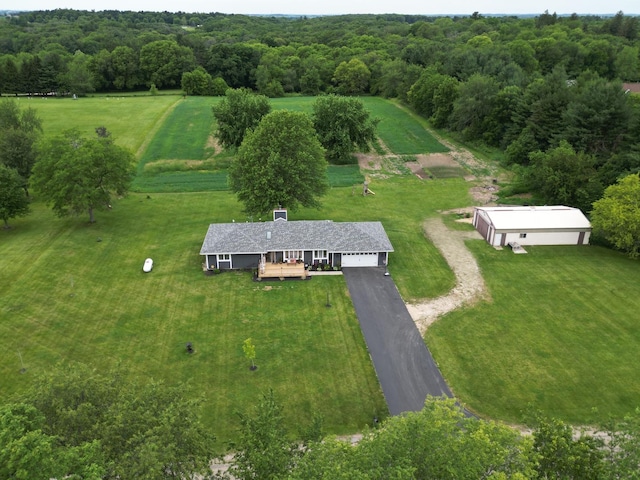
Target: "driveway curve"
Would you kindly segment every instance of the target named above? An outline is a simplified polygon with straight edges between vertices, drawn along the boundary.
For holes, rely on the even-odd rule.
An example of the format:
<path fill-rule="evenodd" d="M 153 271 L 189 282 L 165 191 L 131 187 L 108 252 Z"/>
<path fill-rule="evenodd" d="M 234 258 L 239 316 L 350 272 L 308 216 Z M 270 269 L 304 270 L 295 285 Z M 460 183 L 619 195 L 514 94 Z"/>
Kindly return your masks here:
<path fill-rule="evenodd" d="M 441 316 L 466 304 L 472 304 L 478 300 L 488 298 L 488 293 L 477 262 L 464 243 L 465 239 L 483 239 L 477 231 L 460 231 L 448 229 L 440 217 L 433 217 L 426 220 L 423 224 L 424 233 L 434 244 L 441 253 L 452 270 L 456 279 L 456 285 L 451 291 L 440 297 L 417 303 L 408 303 L 406 307 L 423 337 L 429 325 Z"/>
<path fill-rule="evenodd" d="M 452 397 L 452 394 L 428 350 L 420 333 L 399 293 L 391 276 L 386 276 L 384 268 L 344 268 L 343 272 L 358 319 L 376 372 L 391 415 L 397 415 L 407 411 L 420 411 L 423 407 L 427 395 Z"/>

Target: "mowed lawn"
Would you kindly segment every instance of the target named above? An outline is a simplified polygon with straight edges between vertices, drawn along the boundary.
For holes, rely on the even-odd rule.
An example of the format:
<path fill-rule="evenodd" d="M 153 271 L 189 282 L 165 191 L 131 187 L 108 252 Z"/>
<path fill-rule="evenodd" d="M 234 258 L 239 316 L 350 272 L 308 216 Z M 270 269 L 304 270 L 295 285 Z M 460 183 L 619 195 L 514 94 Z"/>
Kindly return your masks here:
<path fill-rule="evenodd" d="M 374 416 L 385 417 L 386 407 L 343 278 L 322 276 L 306 282 L 253 282 L 248 272 L 204 276 L 198 252 L 209 222 L 247 221 L 231 192 L 184 194 L 133 194 L 114 203 L 113 211 L 97 213 L 97 224 L 89 226 L 83 217 L 59 219 L 37 202 L 32 215 L 12 222 L 14 229 L 0 232 L 0 299 L 0 389 L 5 397 L 28 387 L 34 376 L 60 362 L 79 361 L 104 371 L 119 362 L 138 382 L 153 378 L 171 383 L 188 382 L 193 390 L 205 397 L 205 420 L 222 440 L 232 439 L 238 423 L 234 411 L 253 407 L 260 395 L 271 387 L 284 405 L 287 421 L 294 431 L 301 429 L 316 411 L 323 415 L 328 433 L 347 433 L 362 430 Z M 405 297 L 439 296 L 453 286 L 453 275 L 434 247 L 421 236 L 421 219 L 441 208 L 451 208 L 466 198 L 466 184 L 460 180 L 423 183 L 411 176 L 375 182 L 377 195 L 364 197 L 350 188 L 332 188 L 324 202 L 324 209 L 292 212 L 291 219 L 382 220 L 396 250 L 389 267 Z M 249 336 L 256 344 L 258 370 L 250 373 L 241 346 Z M 155 265 L 150 275 L 140 272 L 144 258 L 153 257 Z M 186 355 L 185 344 L 191 340 L 198 352 L 193 356 Z M 20 375 L 20 354 L 28 373 Z M 328 293 L 332 307 L 326 307 Z"/>
<path fill-rule="evenodd" d="M 345 433 L 359 430 L 386 409 L 342 278 L 320 278 L 305 282 L 252 283 L 249 274 L 202 275 L 198 252 L 209 222 L 248 221 L 230 192 L 182 193 L 154 193 L 156 188 L 163 191 L 220 190 L 227 183 L 224 171 L 216 172 L 219 188 L 203 188 L 195 182 L 200 178 L 208 186 L 207 172 L 179 172 L 182 183 L 157 175 L 158 186 L 116 202 L 112 211 L 97 213 L 98 224 L 89 227 L 85 218 L 58 219 L 37 201 L 32 216 L 12 221 L 13 230 L 0 230 L 0 389 L 3 399 L 26 388 L 37 373 L 62 361 L 81 361 L 102 370 L 119 363 L 138 381 L 153 377 L 170 383 L 185 382 L 205 399 L 205 421 L 223 441 L 233 438 L 237 421 L 233 411 L 254 406 L 261 393 L 273 387 L 293 431 L 303 428 L 313 410 L 324 414 L 328 433 Z M 452 313 L 428 329 L 426 340 L 456 395 L 468 406 L 483 415 L 517 422 L 529 403 L 549 414 L 580 424 L 625 414 L 639 405 L 637 371 L 640 336 L 635 324 L 639 304 L 638 263 L 602 248 L 536 247 L 523 257 L 493 250 L 481 241 L 468 243 L 479 261 L 493 301 Z M 291 214 L 292 219 L 330 219 L 338 221 L 382 221 L 395 249 L 388 268 L 405 300 L 436 297 L 449 291 L 456 282 L 444 259 L 422 233 L 421 221 L 437 212 L 470 204 L 469 184 L 459 178 L 423 181 L 409 175 L 370 179 L 375 196 L 362 197 L 358 188 L 331 187 L 321 210 L 302 209 Z M 140 148 L 161 139 L 187 137 L 206 153 L 205 128 L 186 128 L 171 115 L 189 116 L 190 104 L 206 118 L 209 100 L 162 96 L 120 99 L 131 103 L 127 112 L 113 112 L 112 124 L 73 109 L 96 105 L 96 112 L 114 99 L 42 100 L 45 133 L 51 135 L 53 112 L 63 105 L 66 112 L 55 125 L 60 131 L 73 126 L 84 127 L 89 135 L 100 123 Z M 247 336 L 255 340 L 259 370 L 250 373 L 241 348 Z M 299 109 L 309 108 L 313 98 L 275 100 Z M 149 276 L 140 272 L 145 257 L 152 256 L 157 265 Z M 356 171 L 333 172 L 334 179 L 352 174 L 351 182 L 359 181 Z M 185 352 L 186 341 L 194 342 L 197 353 L 189 357 Z M 382 102 L 383 107 L 403 111 L 386 100 L 368 99 L 364 102 Z M 159 151 L 174 159 L 170 140 Z M 21 355 L 28 372 L 21 376 Z M 329 293 L 332 308 L 324 306 Z"/>
<path fill-rule="evenodd" d="M 467 406 L 483 415 L 520 423 L 529 405 L 548 414 L 577 424 L 587 424 L 630 413 L 640 406 L 640 378 L 637 373 L 640 362 L 640 283 L 640 264 L 620 254 L 598 247 L 527 247 L 528 255 L 513 255 L 509 250 L 497 251 L 481 241 L 472 241 L 467 243 L 478 260 L 492 298 L 491 302 L 449 314 L 428 329 L 426 337 L 428 345 L 454 391 Z"/>
<path fill-rule="evenodd" d="M 237 425 L 236 411 L 252 408 L 262 394 L 273 388 L 292 430 L 299 433 L 311 420 L 314 411 L 324 416 L 328 433 L 347 433 L 362 430 L 374 416 L 385 417 L 386 406 L 342 277 L 323 277 L 304 282 L 253 282 L 250 273 L 229 273 L 205 277 L 198 252 L 209 223 L 239 218 L 239 207 L 230 194 L 167 194 L 154 196 L 134 195 L 115 203 L 112 211 L 97 214 L 97 224 L 89 226 L 84 218 L 56 219 L 50 211 L 37 203 L 31 216 L 15 221 L 13 230 L 0 232 L 0 390 L 4 399 L 27 388 L 38 374 L 54 367 L 59 362 L 82 362 L 104 371 L 118 364 L 136 380 L 144 383 L 152 378 L 170 383 L 187 382 L 193 395 L 203 395 L 205 422 L 222 441 L 233 439 Z M 258 371 L 251 372 L 242 351 L 242 342 L 251 336 L 256 346 Z M 140 270 L 145 257 L 154 258 L 153 272 L 145 274 Z M 197 353 L 188 356 L 185 349 L 186 342 L 192 342 Z M 21 357 L 28 372 L 21 375 Z M 325 306 L 329 294 L 331 309 Z"/>
<path fill-rule="evenodd" d="M 152 135 L 163 119 L 164 115 L 183 98 L 178 95 L 129 97 L 85 97 L 74 100 L 70 98 L 57 99 L 53 98 L 21 98 L 17 102 L 21 108 L 31 107 L 35 109 L 42 121 L 43 131 L 45 136 L 57 135 L 69 129 L 76 128 L 86 136 L 95 135 L 95 128 L 102 126 L 106 127 L 117 143 L 130 149 L 135 153 L 142 147 L 145 140 Z"/>

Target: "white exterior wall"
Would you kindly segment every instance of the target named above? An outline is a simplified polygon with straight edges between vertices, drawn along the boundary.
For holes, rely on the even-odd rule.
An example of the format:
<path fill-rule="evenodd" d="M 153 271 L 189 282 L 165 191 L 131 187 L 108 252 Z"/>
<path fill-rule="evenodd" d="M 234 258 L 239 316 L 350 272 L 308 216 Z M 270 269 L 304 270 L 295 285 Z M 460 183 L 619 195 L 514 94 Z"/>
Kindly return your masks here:
<path fill-rule="evenodd" d="M 523 246 L 528 245 L 577 245 L 578 243 L 579 236 L 581 232 L 543 232 L 535 233 L 527 232 L 526 238 L 520 238 L 520 233 L 505 233 L 506 237 L 505 246 L 511 242 L 515 242 Z M 583 244 L 587 244 L 590 236 L 590 232 L 585 232 Z M 497 243 L 493 243 L 493 246 L 500 245 L 499 233 L 496 236 Z"/>

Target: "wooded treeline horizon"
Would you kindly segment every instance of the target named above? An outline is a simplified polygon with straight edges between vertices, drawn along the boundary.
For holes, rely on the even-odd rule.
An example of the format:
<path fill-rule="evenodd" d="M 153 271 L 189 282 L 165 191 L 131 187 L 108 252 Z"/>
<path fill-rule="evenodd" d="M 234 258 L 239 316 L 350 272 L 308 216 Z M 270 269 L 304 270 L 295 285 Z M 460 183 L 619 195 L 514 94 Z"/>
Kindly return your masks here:
<path fill-rule="evenodd" d="M 272 98 L 288 95 L 372 95 L 399 100 L 430 121 L 433 127 L 451 132 L 463 141 L 494 149 L 505 166 L 516 167 L 520 181 L 513 193 L 534 192 L 533 201 L 568 204 L 588 212 L 607 186 L 640 169 L 640 102 L 621 87 L 623 82 L 640 82 L 640 18 L 619 12 L 611 18 L 573 15 L 565 17 L 545 12 L 532 18 L 483 16 L 477 12 L 467 17 L 430 17 L 414 15 L 347 15 L 316 17 L 272 17 L 239 15 L 144 12 L 53 10 L 0 18 L 0 94 L 84 95 L 94 92 L 128 92 L 182 88 L 188 95 L 223 95 L 228 88 L 246 88 Z"/>

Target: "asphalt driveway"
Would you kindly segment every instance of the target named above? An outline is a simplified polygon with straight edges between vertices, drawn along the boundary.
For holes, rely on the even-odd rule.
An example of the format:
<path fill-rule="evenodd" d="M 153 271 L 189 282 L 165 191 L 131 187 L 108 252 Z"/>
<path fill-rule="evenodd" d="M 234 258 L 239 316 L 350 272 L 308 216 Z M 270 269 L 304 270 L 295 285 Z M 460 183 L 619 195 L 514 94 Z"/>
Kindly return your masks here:
<path fill-rule="evenodd" d="M 403 412 L 421 410 L 427 395 L 453 397 L 424 342 L 399 293 L 391 276 L 384 276 L 385 268 L 362 267 L 364 268 L 344 268 L 343 272 L 377 375 L 391 415 L 397 415 Z"/>

